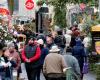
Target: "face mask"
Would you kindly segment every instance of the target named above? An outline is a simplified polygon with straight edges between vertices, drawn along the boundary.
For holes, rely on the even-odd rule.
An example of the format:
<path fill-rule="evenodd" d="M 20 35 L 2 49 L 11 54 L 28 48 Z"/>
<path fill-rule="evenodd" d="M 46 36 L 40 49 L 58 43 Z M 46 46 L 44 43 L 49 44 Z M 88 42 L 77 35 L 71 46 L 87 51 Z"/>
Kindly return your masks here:
<path fill-rule="evenodd" d="M 10 53 L 14 53 L 14 50 L 11 50 Z"/>
<path fill-rule="evenodd" d="M 30 43 L 29 46 L 33 46 L 33 43 Z"/>
<path fill-rule="evenodd" d="M 45 45 L 40 45 L 40 48 L 43 48 L 44 46 Z"/>
<path fill-rule="evenodd" d="M 34 43 L 30 41 L 29 40 L 28 44 L 31 45 Z"/>

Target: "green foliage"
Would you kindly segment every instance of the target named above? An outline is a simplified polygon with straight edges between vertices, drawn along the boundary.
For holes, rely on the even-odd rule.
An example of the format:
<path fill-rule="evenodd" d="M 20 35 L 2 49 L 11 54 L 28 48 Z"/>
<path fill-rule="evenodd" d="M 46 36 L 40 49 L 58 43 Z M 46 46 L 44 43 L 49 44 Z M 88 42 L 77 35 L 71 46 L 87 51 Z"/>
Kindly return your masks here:
<path fill-rule="evenodd" d="M 92 63 L 90 65 L 90 71 L 92 71 L 96 76 L 96 80 L 100 80 L 100 64 L 96 64 Z"/>
<path fill-rule="evenodd" d="M 56 25 L 62 28 L 63 28 L 67 26 L 66 21 L 67 23 L 66 18 L 66 6 L 67 2 L 68 4 L 72 3 L 76 4 L 77 3 L 86 3 L 86 4 L 92 1 L 90 0 L 49 0 L 49 4 L 52 4 L 54 7 L 55 14 L 54 19 L 55 26 Z"/>
<path fill-rule="evenodd" d="M 32 23 L 28 23 L 24 25 L 25 29 L 31 30 L 32 31 L 36 31 L 36 27 L 34 26 L 36 26 L 34 22 L 30 22 Z"/>
<path fill-rule="evenodd" d="M 95 66 L 97 67 L 96 70 L 97 79 L 95 80 L 100 80 L 100 65 Z"/>
<path fill-rule="evenodd" d="M 94 19 L 96 20 L 90 19 L 90 16 L 89 18 L 87 14 L 84 14 L 86 18 L 85 19 L 84 23 L 83 24 L 83 30 L 86 34 L 90 35 L 91 33 L 91 27 L 99 24 L 100 23 L 100 19 L 98 18 Z"/>
<path fill-rule="evenodd" d="M 55 9 L 55 14 L 54 19 L 55 25 L 58 25 L 60 27 L 64 27 L 62 28 L 66 27 L 66 9 L 65 11 L 64 7 L 59 7 L 61 8 L 57 7 Z"/>
<path fill-rule="evenodd" d="M 44 5 L 42 4 L 46 2 L 43 0 L 39 1 L 38 1 L 35 3 L 39 6 L 40 5 Z"/>
<path fill-rule="evenodd" d="M 0 28 L 0 38 L 2 39 L 11 41 L 13 38 L 13 36 L 9 33 L 3 29 Z"/>
<path fill-rule="evenodd" d="M 13 14 L 14 8 L 14 0 L 6 0 L 8 1 L 8 5 L 10 12 L 11 16 Z"/>
<path fill-rule="evenodd" d="M 66 6 L 67 0 L 51 0 L 49 3 L 53 5 L 54 7 L 55 14 L 54 19 L 54 24 L 62 28 L 66 27 Z"/>

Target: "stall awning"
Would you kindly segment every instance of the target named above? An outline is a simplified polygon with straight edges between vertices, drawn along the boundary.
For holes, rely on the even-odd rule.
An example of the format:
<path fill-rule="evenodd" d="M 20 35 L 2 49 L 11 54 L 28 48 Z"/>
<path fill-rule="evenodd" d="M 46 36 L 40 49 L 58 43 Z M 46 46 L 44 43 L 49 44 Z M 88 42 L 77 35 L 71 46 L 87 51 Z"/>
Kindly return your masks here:
<path fill-rule="evenodd" d="M 91 26 L 91 31 L 98 32 L 100 31 L 100 24 L 92 27 Z"/>

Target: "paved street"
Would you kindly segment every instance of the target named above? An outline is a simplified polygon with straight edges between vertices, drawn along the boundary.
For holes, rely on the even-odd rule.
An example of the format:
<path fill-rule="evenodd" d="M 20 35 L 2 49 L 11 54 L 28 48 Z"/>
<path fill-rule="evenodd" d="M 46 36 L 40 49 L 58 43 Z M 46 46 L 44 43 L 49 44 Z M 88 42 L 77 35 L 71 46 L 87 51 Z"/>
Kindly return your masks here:
<path fill-rule="evenodd" d="M 96 76 L 90 73 L 89 73 L 85 75 L 84 74 L 84 79 L 82 80 L 96 80 Z"/>
<path fill-rule="evenodd" d="M 96 76 L 91 73 L 87 73 L 89 74 L 85 74 L 83 80 L 96 80 Z M 22 68 L 23 73 L 22 73 L 21 77 L 25 79 L 23 80 L 28 80 L 27 77 L 26 73 L 25 75 L 26 71 L 25 73 L 25 68 L 23 67 Z M 45 80 L 45 79 L 42 73 L 41 74 L 41 80 Z M 23 64 L 22 64 L 22 66 L 25 66 Z"/>
<path fill-rule="evenodd" d="M 89 74 L 84 75 L 84 79 L 82 80 L 96 80 L 96 78 L 93 74 L 87 73 Z M 43 74 L 41 74 L 41 80 L 45 80 L 43 76 Z"/>

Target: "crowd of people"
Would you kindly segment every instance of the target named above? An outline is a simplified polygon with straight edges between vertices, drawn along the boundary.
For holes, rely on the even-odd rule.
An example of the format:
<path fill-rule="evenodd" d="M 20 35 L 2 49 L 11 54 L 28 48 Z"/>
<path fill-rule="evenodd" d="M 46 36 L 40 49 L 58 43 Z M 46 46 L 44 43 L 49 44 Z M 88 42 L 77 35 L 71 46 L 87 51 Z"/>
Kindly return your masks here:
<path fill-rule="evenodd" d="M 67 80 L 65 79 L 72 80 L 82 80 L 83 78 L 83 67 L 84 61 L 88 61 L 86 60 L 89 53 L 88 50 L 90 44 L 90 40 L 88 36 L 86 34 L 84 37 L 80 37 L 80 32 L 76 25 L 67 30 L 65 34 L 64 35 L 62 30 L 55 31 L 51 31 L 48 35 L 44 34 L 43 33 L 42 29 L 39 34 L 36 34 L 29 31 L 20 32 L 20 34 L 22 34 L 26 36 L 25 44 L 24 42 L 20 43 L 20 48 L 18 45 L 19 41 L 24 38 L 16 38 L 18 37 L 14 34 L 13 36 L 15 40 L 10 42 L 6 44 L 5 43 L 1 41 L 0 44 L 0 80 L 13 80 L 13 73 L 17 72 L 17 80 L 20 80 L 20 75 L 22 71 L 21 68 L 21 63 L 24 63 L 28 78 L 28 80 L 40 80 L 40 76 L 41 72 L 43 73 L 46 80 Z M 68 77 L 68 74 L 72 74 L 67 70 L 70 70 L 73 74 Z"/>

